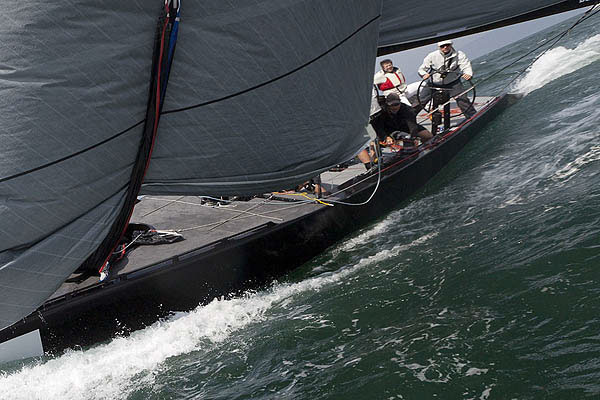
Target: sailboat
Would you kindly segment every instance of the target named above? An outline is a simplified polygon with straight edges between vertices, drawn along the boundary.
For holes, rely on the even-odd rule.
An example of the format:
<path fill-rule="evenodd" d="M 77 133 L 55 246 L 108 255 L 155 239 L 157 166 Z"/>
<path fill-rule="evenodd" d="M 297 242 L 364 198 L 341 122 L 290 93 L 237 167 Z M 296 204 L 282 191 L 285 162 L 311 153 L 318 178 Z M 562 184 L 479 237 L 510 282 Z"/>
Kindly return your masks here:
<path fill-rule="evenodd" d="M 122 328 L 134 329 L 175 310 L 188 309 L 204 301 L 261 284 L 301 264 L 349 232 L 392 208 L 442 168 L 486 122 L 512 101 L 508 94 L 485 100 L 473 118 L 461 122 L 439 142 L 401 157 L 389 157 L 377 172 L 330 178 L 330 187 L 338 193 L 329 200 L 294 203 L 288 194 L 273 197 L 272 193 L 304 182 L 351 158 L 365 145 L 374 60 L 377 56 L 594 4 L 591 0 L 508 2 L 477 1 L 440 10 L 438 1 L 284 0 L 222 2 L 202 0 L 137 2 L 77 0 L 68 4 L 12 2 L 0 10 L 3 19 L 0 76 L 3 104 L 0 156 L 0 360 L 32 356 L 47 350 L 94 343 Z M 103 270 L 133 218 L 155 213 L 162 206 L 136 202 L 145 195 L 155 202 L 183 203 L 190 198 L 160 196 L 253 196 L 266 194 L 281 207 L 273 213 L 262 212 L 258 222 L 247 220 L 225 231 L 192 238 L 167 249 L 140 249 L 103 281 L 94 276 L 74 283 L 71 276 L 77 270 Z M 210 217 L 214 215 L 190 217 L 177 207 L 160 218 L 168 220 Z M 246 215 L 256 210 L 256 197 L 240 211 Z M 291 211 L 281 205 L 304 205 Z"/>

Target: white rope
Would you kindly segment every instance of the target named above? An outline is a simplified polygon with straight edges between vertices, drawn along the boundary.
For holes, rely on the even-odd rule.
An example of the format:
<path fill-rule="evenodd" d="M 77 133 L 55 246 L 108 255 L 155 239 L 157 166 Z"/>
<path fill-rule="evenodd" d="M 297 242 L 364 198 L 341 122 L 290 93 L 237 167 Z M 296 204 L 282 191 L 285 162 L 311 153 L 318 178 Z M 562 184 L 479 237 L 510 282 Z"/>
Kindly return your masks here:
<path fill-rule="evenodd" d="M 225 211 L 229 211 L 240 214 L 249 214 L 253 216 L 261 217 L 283 221 L 283 219 L 277 217 L 273 217 L 262 215 L 263 214 L 252 213 L 248 211 L 257 207 L 260 203 L 252 207 L 247 210 L 242 210 L 231 208 L 224 208 L 221 206 L 213 206 L 184 201 L 159 198 L 155 197 L 147 197 L 150 199 L 169 202 L 169 204 L 177 203 L 191 205 L 208 208 L 216 209 L 220 209 Z M 228 202 L 231 203 L 231 201 Z"/>

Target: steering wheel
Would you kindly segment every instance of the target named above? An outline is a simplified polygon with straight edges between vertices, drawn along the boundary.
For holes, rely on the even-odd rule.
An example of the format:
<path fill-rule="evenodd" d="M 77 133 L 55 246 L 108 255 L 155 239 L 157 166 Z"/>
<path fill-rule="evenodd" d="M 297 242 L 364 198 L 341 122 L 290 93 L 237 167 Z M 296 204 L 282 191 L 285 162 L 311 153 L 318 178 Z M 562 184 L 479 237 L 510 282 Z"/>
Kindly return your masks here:
<path fill-rule="evenodd" d="M 439 71 L 432 68 L 430 74 L 430 78 L 422 80 L 418 87 L 416 95 L 419 106 L 423 109 L 428 113 L 432 112 L 433 106 L 433 91 L 449 91 L 452 89 L 435 87 L 429 84 L 432 80 L 433 73 L 440 73 Z M 467 89 L 471 89 L 466 93 L 468 98 L 470 93 L 472 93 L 472 98 L 470 98 L 469 106 L 468 109 L 472 107 L 476 98 L 476 93 L 475 88 L 471 80 L 467 80 L 470 87 L 468 85 Z M 421 92 L 425 84 L 432 93 L 430 95 L 428 100 L 424 103 L 421 97 Z M 461 110 L 460 114 L 450 115 L 450 118 L 458 117 L 464 115 L 464 112 Z"/>

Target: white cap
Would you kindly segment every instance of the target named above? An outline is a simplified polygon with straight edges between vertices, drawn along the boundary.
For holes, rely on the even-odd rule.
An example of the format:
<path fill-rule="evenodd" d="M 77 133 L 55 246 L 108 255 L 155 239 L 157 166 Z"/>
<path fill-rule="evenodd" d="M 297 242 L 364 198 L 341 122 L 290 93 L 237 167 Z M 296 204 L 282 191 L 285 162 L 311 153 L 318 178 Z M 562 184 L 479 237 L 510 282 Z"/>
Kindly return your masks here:
<path fill-rule="evenodd" d="M 437 43 L 438 48 L 439 47 L 443 46 L 441 45 L 447 45 L 445 44 L 451 45 L 454 43 L 450 40 L 444 40 Z"/>

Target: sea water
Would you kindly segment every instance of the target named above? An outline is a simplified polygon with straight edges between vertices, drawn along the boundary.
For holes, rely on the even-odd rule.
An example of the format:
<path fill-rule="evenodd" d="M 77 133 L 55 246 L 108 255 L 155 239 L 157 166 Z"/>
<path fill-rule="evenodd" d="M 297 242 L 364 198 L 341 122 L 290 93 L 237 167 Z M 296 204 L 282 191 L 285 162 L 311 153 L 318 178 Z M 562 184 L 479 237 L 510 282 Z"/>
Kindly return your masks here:
<path fill-rule="evenodd" d="M 576 29 L 553 49 L 543 54 L 508 90 L 526 95 L 492 122 L 439 174 L 415 196 L 270 287 L 235 299 L 219 299 L 132 334 L 86 349 L 74 349 L 57 356 L 0 365 L 0 399 L 513 399 L 600 398 L 600 83 L 600 22 L 597 16 Z M 543 50 L 539 50 L 498 74 L 493 74 L 568 26 L 568 21 L 474 61 L 479 94 L 494 94 L 506 85 Z"/>

